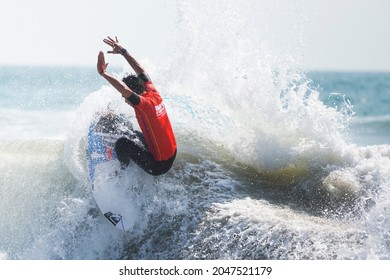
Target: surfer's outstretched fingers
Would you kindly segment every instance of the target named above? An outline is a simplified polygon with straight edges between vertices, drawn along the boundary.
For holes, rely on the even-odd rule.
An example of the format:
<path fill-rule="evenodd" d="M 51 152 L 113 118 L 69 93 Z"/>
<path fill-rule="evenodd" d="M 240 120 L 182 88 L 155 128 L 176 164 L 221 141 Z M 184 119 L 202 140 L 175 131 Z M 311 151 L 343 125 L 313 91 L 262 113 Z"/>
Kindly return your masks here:
<path fill-rule="evenodd" d="M 112 42 L 107 41 L 109 40 L 104 39 L 103 42 L 112 47 L 113 47 L 111 43 Z"/>
<path fill-rule="evenodd" d="M 101 51 L 100 50 L 98 57 L 98 66 L 100 66 L 100 67 L 105 64 L 105 60 L 104 53 Z"/>
<path fill-rule="evenodd" d="M 115 39 L 117 40 L 112 39 L 109 35 L 108 37 L 111 42 L 111 43 L 116 44 L 114 43 L 118 43 L 118 40 L 116 36 Z"/>
<path fill-rule="evenodd" d="M 119 43 L 119 42 L 116 36 L 115 35 L 115 40 L 113 39 L 109 36 L 108 37 L 107 35 L 108 39 L 103 39 L 103 43 L 104 42 L 112 47 L 116 47 L 114 46 Z"/>
<path fill-rule="evenodd" d="M 120 45 L 118 40 L 116 36 L 115 35 L 115 40 L 112 38 L 108 36 L 108 39 L 103 39 L 103 42 L 112 47 L 114 49 L 106 53 L 119 54 L 121 51 L 122 47 Z"/>
<path fill-rule="evenodd" d="M 97 64 L 97 70 L 99 73 L 100 74 L 102 70 L 102 66 L 104 63 L 104 55 L 102 51 L 100 51 L 98 55 Z"/>
<path fill-rule="evenodd" d="M 103 42 L 112 47 L 114 47 L 114 44 L 114 43 L 116 43 L 111 40 L 107 39 L 103 39 Z"/>

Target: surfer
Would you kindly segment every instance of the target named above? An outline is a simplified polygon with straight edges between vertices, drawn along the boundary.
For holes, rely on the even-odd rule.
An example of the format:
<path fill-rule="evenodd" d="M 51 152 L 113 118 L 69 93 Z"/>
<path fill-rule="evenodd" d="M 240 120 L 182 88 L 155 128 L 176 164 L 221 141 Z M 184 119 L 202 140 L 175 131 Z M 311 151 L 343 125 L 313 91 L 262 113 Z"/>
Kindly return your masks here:
<path fill-rule="evenodd" d="M 117 38 L 113 39 L 109 37 L 102 41 L 111 47 L 113 51 L 108 51 L 108 53 L 122 55 L 130 65 L 137 75 L 131 74 L 125 77 L 121 80 L 106 72 L 108 64 L 105 61 L 104 53 L 100 51 L 98 56 L 97 67 L 98 73 L 110 83 L 125 99 L 126 103 L 132 106 L 135 112 L 136 118 L 142 132 L 136 132 L 140 139 L 144 143 L 144 147 L 137 145 L 135 141 L 124 137 L 117 140 L 115 144 L 115 150 L 122 165 L 127 166 L 131 160 L 148 173 L 152 175 L 162 175 L 169 171 L 172 166 L 176 156 L 177 148 L 174 133 L 162 99 L 159 93 L 156 89 L 149 76 L 140 64 L 132 56 L 126 49 L 121 46 Z"/>

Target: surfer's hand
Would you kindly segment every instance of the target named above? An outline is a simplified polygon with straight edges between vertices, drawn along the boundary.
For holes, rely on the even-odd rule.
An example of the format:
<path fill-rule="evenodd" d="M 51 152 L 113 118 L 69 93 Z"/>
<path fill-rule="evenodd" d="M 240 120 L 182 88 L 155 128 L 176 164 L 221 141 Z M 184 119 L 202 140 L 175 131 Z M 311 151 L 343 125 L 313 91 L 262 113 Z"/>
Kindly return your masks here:
<path fill-rule="evenodd" d="M 124 49 L 119 43 L 119 42 L 116 36 L 115 35 L 115 40 L 108 36 L 108 39 L 103 39 L 103 42 L 112 47 L 114 49 L 111 51 L 106 52 L 108 53 L 117 54 L 121 54 Z"/>
<path fill-rule="evenodd" d="M 108 63 L 105 63 L 105 59 L 104 54 L 102 51 L 100 51 L 98 56 L 97 65 L 97 70 L 100 75 L 102 75 L 105 71 L 108 65 Z"/>

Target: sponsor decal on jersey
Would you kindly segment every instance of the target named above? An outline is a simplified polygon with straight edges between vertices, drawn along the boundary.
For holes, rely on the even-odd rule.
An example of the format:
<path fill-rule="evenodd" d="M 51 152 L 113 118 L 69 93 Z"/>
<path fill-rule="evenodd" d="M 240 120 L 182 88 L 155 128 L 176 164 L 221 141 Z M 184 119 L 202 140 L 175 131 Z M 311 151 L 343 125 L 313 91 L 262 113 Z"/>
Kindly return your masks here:
<path fill-rule="evenodd" d="M 162 101 L 161 103 L 156 106 L 155 105 L 156 116 L 159 117 L 163 116 L 167 113 L 166 112 L 165 106 Z"/>

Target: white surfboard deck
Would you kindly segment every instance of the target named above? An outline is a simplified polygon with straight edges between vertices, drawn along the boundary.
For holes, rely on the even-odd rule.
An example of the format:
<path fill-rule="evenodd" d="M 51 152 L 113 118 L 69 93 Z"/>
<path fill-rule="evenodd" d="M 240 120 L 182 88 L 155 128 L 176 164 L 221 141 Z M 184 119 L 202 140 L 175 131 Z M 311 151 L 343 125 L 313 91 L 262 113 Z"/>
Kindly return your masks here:
<path fill-rule="evenodd" d="M 132 125 L 124 120 L 124 124 L 121 117 L 110 114 L 108 118 L 104 116 L 97 121 L 90 124 L 88 135 L 88 140 L 86 153 L 87 157 L 89 173 L 89 179 L 93 196 L 99 208 L 108 221 L 114 226 L 123 230 L 130 230 L 134 225 L 134 209 L 131 203 L 131 199 L 127 187 L 120 184 L 120 177 L 122 173 L 121 166 L 114 149 L 115 143 L 119 138 L 133 135 Z"/>

